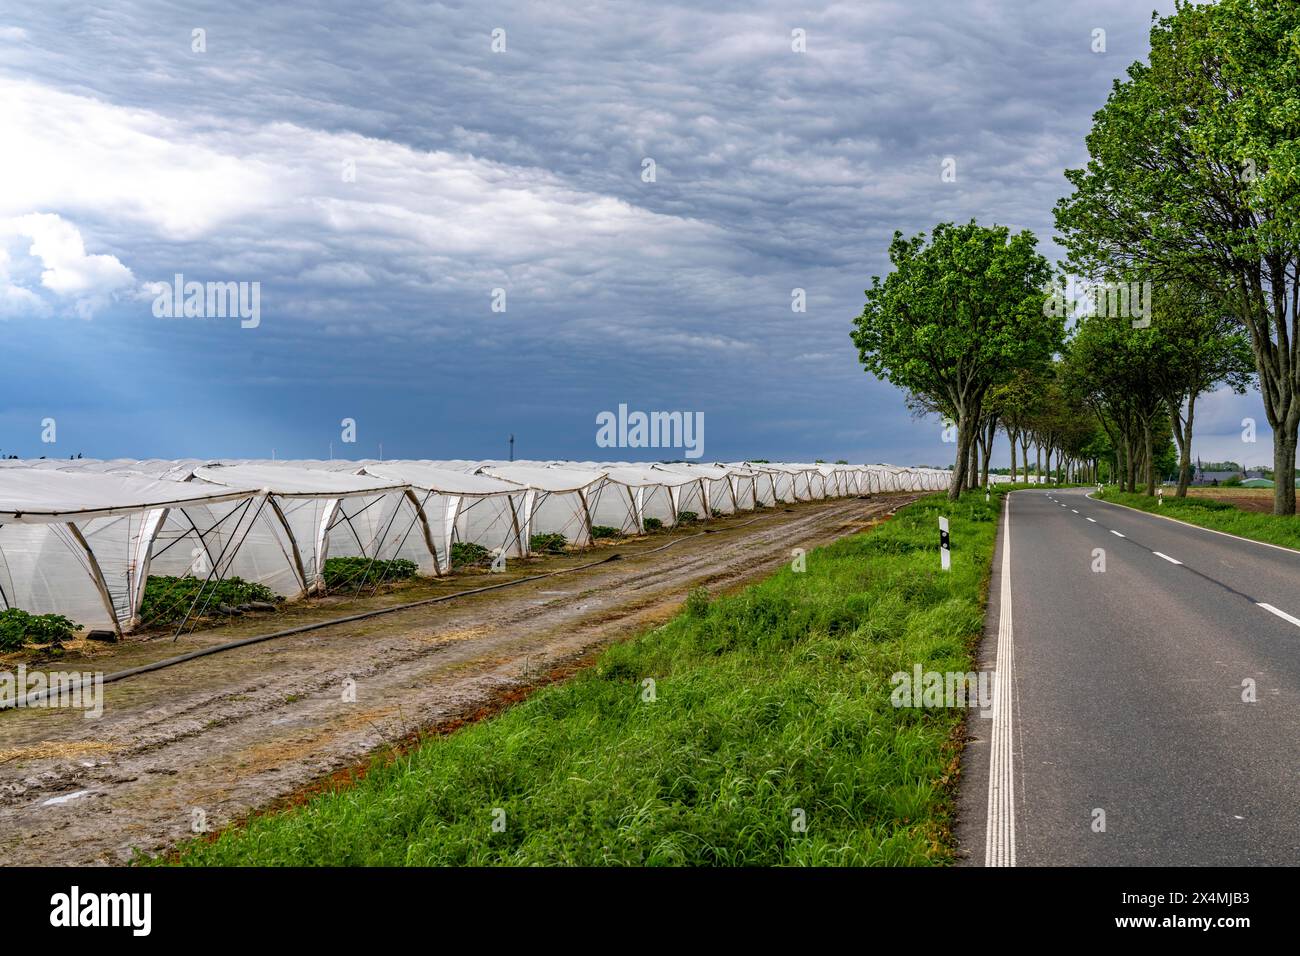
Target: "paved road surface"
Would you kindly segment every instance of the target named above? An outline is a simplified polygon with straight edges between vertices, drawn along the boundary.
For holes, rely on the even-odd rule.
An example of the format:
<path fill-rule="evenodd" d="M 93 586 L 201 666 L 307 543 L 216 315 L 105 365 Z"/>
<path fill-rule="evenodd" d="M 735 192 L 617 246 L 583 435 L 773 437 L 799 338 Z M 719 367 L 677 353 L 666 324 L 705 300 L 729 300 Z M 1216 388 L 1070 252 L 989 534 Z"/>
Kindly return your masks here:
<path fill-rule="evenodd" d="M 1244 541 L 1087 498 L 1083 490 L 1034 490 L 1010 494 L 995 557 L 981 667 L 999 670 L 999 712 L 993 719 L 970 718 L 971 739 L 964 758 L 958 837 L 968 863 L 979 865 L 1159 865 L 1300 864 L 1300 554 Z M 1247 680 L 1254 682 L 1256 703 L 1242 701 Z M 1095 828 L 1104 810 L 1104 832 Z"/>

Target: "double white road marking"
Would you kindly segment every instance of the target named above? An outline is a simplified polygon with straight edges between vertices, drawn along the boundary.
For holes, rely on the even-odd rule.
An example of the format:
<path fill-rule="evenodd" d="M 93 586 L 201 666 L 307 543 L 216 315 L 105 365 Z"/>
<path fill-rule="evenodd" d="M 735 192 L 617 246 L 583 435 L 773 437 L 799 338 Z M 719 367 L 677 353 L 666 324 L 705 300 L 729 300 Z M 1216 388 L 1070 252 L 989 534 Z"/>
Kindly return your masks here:
<path fill-rule="evenodd" d="M 1012 496 L 1008 494 L 1004 500 L 1003 560 L 1001 574 L 998 639 L 995 674 L 993 721 L 986 830 L 985 866 L 1016 866 L 1013 732 L 1012 728 L 1013 709 L 1014 657 L 1012 614 L 1010 512 Z"/>

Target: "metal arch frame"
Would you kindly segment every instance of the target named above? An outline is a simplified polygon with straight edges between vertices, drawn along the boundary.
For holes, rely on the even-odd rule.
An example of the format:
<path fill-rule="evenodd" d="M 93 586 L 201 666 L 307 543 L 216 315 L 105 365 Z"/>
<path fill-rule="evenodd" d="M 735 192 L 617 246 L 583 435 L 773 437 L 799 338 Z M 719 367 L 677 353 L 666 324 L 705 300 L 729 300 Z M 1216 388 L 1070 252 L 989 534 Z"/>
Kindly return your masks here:
<path fill-rule="evenodd" d="M 66 522 L 65 526 L 82 549 L 87 559 L 91 579 L 98 591 L 101 599 L 109 616 L 116 634 L 120 639 L 123 634 L 123 628 L 105 578 L 95 553 L 80 530 L 74 522 Z"/>

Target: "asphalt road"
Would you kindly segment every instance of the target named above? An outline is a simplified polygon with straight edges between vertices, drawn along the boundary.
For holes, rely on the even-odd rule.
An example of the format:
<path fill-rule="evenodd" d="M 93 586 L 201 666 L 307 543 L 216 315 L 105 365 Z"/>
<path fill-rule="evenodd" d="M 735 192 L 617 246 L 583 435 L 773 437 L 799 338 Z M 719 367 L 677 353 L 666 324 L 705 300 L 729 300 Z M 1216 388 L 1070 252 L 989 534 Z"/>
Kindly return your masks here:
<path fill-rule="evenodd" d="M 1010 494 L 999 535 L 980 668 L 998 670 L 998 702 L 990 719 L 971 712 L 956 833 L 966 862 L 975 865 L 1300 865 L 1300 555 L 1089 499 L 1084 490 L 1034 490 Z M 1242 700 L 1253 681 L 1255 703 Z"/>

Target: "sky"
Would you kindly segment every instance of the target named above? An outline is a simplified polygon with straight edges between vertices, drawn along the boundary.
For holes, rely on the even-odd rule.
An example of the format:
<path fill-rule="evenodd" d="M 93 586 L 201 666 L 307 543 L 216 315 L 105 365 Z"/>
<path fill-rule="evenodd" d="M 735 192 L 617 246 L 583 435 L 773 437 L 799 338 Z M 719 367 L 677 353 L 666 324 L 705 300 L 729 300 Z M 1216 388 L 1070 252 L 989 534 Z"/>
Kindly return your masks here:
<path fill-rule="evenodd" d="M 597 415 L 620 408 L 704 415 L 704 459 L 836 460 L 947 464 L 954 453 L 938 420 L 913 418 L 897 389 L 863 372 L 848 334 L 873 276 L 886 273 L 889 237 L 971 219 L 1032 230 L 1055 261 L 1051 207 L 1067 188 L 1062 170 L 1085 162 L 1084 137 L 1113 80 L 1145 53 L 1152 9 L 1167 13 L 1172 0 L 789 3 L 355 3 L 83 4 L 0 1 L 0 454 L 59 457 L 503 458 L 512 434 L 517 458 L 682 458 L 681 451 L 598 447 Z M 1199 404 L 1197 455 L 1268 463 L 1271 444 L 1258 396 L 1212 395 Z M 176 276 L 189 283 L 242 283 L 246 314 L 166 317 Z M 1257 445 L 1241 441 L 1244 416 L 1258 420 Z"/>

